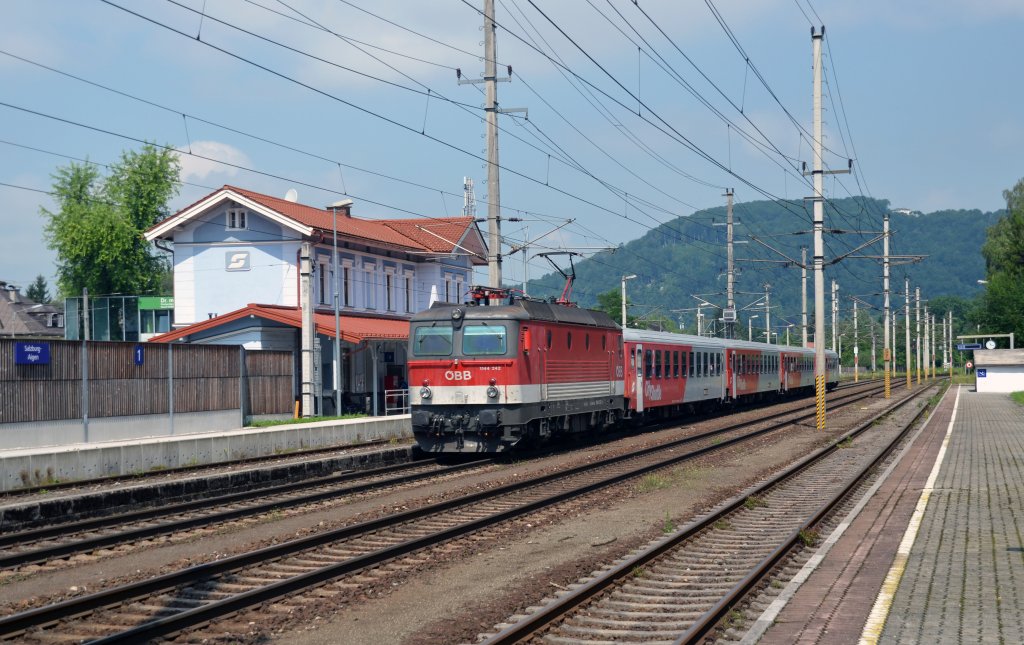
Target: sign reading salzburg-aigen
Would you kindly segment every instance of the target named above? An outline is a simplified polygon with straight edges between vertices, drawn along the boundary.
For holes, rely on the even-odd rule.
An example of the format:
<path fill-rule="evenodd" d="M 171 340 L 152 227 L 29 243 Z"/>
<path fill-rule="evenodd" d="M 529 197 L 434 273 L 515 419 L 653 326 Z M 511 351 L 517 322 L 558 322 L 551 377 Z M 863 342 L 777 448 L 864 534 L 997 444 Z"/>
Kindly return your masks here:
<path fill-rule="evenodd" d="M 43 342 L 20 342 L 15 344 L 15 365 L 48 365 L 50 362 L 50 347 L 49 343 Z"/>

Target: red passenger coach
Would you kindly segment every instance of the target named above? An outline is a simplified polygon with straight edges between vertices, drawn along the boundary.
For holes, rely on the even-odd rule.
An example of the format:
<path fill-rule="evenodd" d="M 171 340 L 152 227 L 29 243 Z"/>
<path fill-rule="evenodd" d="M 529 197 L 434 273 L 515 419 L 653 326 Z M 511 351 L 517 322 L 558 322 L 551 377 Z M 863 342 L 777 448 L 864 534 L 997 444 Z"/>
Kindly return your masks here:
<path fill-rule="evenodd" d="M 496 306 L 454 305 L 442 302 L 411 317 L 409 367 L 412 428 L 420 448 L 429 452 L 496 452 L 506 450 L 524 441 L 564 433 L 581 432 L 614 424 L 623 415 L 623 349 L 618 326 L 603 312 L 519 298 L 508 304 Z"/>
<path fill-rule="evenodd" d="M 722 340 L 697 336 L 632 329 L 625 329 L 623 333 L 627 356 L 627 370 L 625 391 L 628 410 L 648 416 L 670 416 L 686 410 L 690 411 L 720 402 L 725 397 L 724 362 L 724 345 Z"/>

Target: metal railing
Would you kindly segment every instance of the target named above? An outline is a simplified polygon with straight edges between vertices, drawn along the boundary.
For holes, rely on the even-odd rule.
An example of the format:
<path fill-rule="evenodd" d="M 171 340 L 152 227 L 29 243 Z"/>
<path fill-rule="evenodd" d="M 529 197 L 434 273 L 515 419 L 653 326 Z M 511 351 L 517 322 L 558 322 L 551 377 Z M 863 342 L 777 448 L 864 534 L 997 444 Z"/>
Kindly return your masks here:
<path fill-rule="evenodd" d="M 385 416 L 396 414 L 410 414 L 409 399 L 409 391 L 406 387 L 402 389 L 392 389 L 384 391 L 385 403 Z"/>

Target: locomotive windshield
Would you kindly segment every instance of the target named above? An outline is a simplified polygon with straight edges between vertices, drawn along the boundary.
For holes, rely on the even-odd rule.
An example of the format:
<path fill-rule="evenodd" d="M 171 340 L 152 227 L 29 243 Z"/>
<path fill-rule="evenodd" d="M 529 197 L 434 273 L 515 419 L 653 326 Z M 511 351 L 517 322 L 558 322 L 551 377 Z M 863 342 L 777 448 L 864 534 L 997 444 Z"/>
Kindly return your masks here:
<path fill-rule="evenodd" d="M 506 329 L 502 326 L 480 325 L 466 325 L 462 331 L 462 346 L 463 354 L 467 356 L 502 355 L 506 354 Z"/>
<path fill-rule="evenodd" d="M 449 326 L 439 326 L 437 327 L 419 327 L 415 329 L 413 352 L 415 356 L 451 356 L 453 346 L 453 328 Z"/>

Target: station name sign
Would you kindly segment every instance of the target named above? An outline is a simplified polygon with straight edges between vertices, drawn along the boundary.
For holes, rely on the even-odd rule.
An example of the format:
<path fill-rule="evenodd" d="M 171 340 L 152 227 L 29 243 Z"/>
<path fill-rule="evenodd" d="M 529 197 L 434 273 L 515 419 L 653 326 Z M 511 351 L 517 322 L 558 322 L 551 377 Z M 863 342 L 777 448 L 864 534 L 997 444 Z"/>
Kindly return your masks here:
<path fill-rule="evenodd" d="M 45 342 L 20 342 L 15 344 L 15 365 L 46 365 L 50 364 L 50 344 Z"/>

